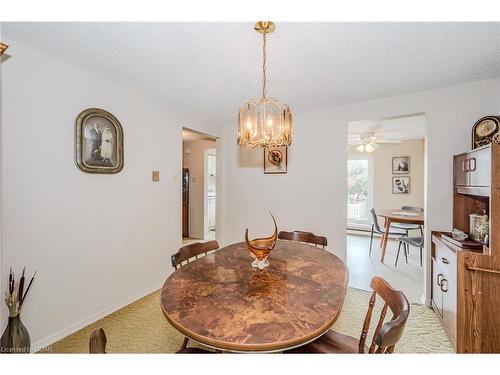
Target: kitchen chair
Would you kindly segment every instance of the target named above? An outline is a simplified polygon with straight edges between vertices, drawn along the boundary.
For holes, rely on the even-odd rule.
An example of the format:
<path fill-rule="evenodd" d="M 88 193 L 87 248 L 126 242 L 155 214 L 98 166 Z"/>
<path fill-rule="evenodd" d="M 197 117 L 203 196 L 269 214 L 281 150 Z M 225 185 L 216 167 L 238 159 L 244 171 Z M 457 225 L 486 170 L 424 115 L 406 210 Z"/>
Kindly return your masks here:
<path fill-rule="evenodd" d="M 417 224 L 405 223 L 394 223 L 390 226 L 397 229 L 405 230 L 408 237 L 408 231 L 411 230 L 420 230 L 422 236 L 423 234 L 423 230 L 422 225 Z M 403 211 L 412 211 L 416 213 L 423 213 L 424 209 L 419 207 L 409 206 L 402 206 L 401 209 Z"/>
<path fill-rule="evenodd" d="M 323 250 L 327 245 L 327 238 L 323 236 L 319 236 L 312 233 L 311 232 L 299 231 L 290 232 L 280 231 L 278 235 L 278 239 L 286 240 L 314 245 L 315 247 L 322 246 Z"/>
<path fill-rule="evenodd" d="M 106 350 L 107 339 L 104 331 L 102 328 L 98 328 L 91 332 L 89 342 L 89 353 L 92 354 L 104 354 L 106 353 L 105 348 Z"/>
<path fill-rule="evenodd" d="M 423 264 L 423 254 L 424 240 L 424 236 L 416 237 L 410 237 L 404 236 L 406 237 L 402 237 L 398 238 L 399 243 L 397 255 L 395 263 L 395 267 L 397 267 L 397 264 L 400 252 L 401 246 L 403 243 L 404 247 L 404 251 L 407 264 L 408 263 L 407 252 L 407 246 L 409 251 L 409 245 L 417 246 L 420 250 L 420 266 L 424 265 Z"/>
<path fill-rule="evenodd" d="M 176 269 L 180 268 L 183 262 L 189 263 L 194 260 L 198 259 L 198 257 L 206 255 L 208 252 L 213 251 L 219 249 L 219 245 L 217 241 L 213 240 L 208 242 L 201 243 L 199 242 L 188 245 L 182 247 L 174 254 L 171 257 L 172 266 Z"/>
<path fill-rule="evenodd" d="M 402 335 L 410 310 L 408 300 L 402 292 L 394 289 L 381 277 L 375 276 L 371 282 L 371 287 L 374 291 L 371 295 L 360 338 L 358 339 L 330 330 L 317 339 L 308 344 L 285 352 L 286 353 L 335 353 L 339 354 L 360 353 L 393 353 L 396 345 Z M 370 347 L 365 345 L 366 340 L 371 321 L 373 310 L 377 295 L 384 301 L 384 304 L 373 337 Z M 388 307 L 393 315 L 390 321 L 384 322 Z"/>
<path fill-rule="evenodd" d="M 174 269 L 178 269 L 183 266 L 183 262 L 187 264 L 197 259 L 201 256 L 205 256 L 208 252 L 213 251 L 219 249 L 219 245 L 216 240 L 212 240 L 204 243 L 197 242 L 180 248 L 176 253 L 171 256 L 171 262 Z M 202 353 L 198 350 L 204 351 L 202 349 L 194 348 L 186 348 L 189 340 L 186 336 L 180 349 L 177 353 Z"/>
<path fill-rule="evenodd" d="M 372 208 L 371 210 L 370 208 L 371 218 L 371 223 L 372 221 L 371 230 L 370 242 L 369 251 L 369 256 L 371 256 L 373 239 L 375 233 L 382 235 L 386 234 L 385 233 L 385 230 L 380 227 L 378 221 L 377 214 L 376 216 L 376 211 Z M 402 230 L 390 230 L 388 235 L 392 235 L 403 236 L 407 234 L 407 232 Z"/>

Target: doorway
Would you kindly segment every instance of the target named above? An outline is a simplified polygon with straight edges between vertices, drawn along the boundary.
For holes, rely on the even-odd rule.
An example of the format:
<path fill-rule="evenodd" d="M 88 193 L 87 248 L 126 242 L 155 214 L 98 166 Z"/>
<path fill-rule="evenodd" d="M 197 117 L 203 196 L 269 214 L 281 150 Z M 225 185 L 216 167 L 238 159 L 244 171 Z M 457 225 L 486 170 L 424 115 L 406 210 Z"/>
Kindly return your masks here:
<path fill-rule="evenodd" d="M 216 220 L 217 200 L 217 163 L 216 138 L 187 128 L 183 128 L 182 133 L 182 241 L 184 245 L 195 242 L 205 242 L 215 239 L 217 226 Z"/>
<path fill-rule="evenodd" d="M 425 210 L 425 149 L 425 115 L 417 114 L 379 120 L 348 122 L 347 169 L 347 263 L 350 270 L 350 286 L 369 291 L 371 279 L 376 275 L 382 276 L 395 288 L 403 291 L 410 302 L 421 303 L 424 292 L 424 272 L 425 262 L 420 262 L 420 254 L 425 251 L 412 245 L 405 249 L 399 246 L 401 237 L 422 237 L 419 225 L 410 230 L 396 229 L 397 223 L 391 224 L 391 232 L 398 232 L 388 238 L 384 262 L 381 261 L 383 246 L 380 233 L 376 231 L 375 221 L 384 230 L 384 211 L 399 212 L 405 207 Z"/>

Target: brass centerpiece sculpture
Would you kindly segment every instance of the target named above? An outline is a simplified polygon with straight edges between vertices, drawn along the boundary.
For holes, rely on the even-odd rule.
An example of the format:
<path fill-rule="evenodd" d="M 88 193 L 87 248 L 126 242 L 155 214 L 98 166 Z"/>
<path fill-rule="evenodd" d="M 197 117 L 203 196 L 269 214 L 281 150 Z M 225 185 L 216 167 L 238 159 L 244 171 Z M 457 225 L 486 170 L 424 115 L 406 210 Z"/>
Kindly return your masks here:
<path fill-rule="evenodd" d="M 269 263 L 267 259 L 269 255 L 273 249 L 276 243 L 278 233 L 276 221 L 274 217 L 270 211 L 270 214 L 273 220 L 275 229 L 273 234 L 269 237 L 263 238 L 257 238 L 253 240 L 249 240 L 248 235 L 248 228 L 246 229 L 245 234 L 245 239 L 247 246 L 247 248 L 254 260 L 252 263 L 252 267 L 261 269 L 261 270 L 269 266 Z"/>

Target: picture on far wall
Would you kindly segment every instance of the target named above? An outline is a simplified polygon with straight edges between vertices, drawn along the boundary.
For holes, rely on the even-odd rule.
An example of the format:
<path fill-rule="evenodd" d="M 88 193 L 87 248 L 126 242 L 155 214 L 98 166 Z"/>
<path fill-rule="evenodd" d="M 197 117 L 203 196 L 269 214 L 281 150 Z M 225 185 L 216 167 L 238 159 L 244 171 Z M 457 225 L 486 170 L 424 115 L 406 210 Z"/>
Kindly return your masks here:
<path fill-rule="evenodd" d="M 408 174 L 410 170 L 410 157 L 408 156 L 398 156 L 392 158 L 392 169 L 394 174 Z"/>
<path fill-rule="evenodd" d="M 287 149 L 286 145 L 281 147 L 274 148 L 272 149 L 264 148 L 264 174 L 283 174 L 287 173 Z"/>
<path fill-rule="evenodd" d="M 112 114 L 104 110 L 96 108 L 91 108 L 85 110 L 78 115 L 75 125 L 75 161 L 78 167 L 83 171 L 90 173 L 102 173 L 106 174 L 117 173 L 121 171 L 123 167 L 123 131 L 120 123 Z"/>
<path fill-rule="evenodd" d="M 410 177 L 408 176 L 395 176 L 397 177 L 392 177 L 392 184 L 393 194 L 409 194 L 410 192 Z"/>

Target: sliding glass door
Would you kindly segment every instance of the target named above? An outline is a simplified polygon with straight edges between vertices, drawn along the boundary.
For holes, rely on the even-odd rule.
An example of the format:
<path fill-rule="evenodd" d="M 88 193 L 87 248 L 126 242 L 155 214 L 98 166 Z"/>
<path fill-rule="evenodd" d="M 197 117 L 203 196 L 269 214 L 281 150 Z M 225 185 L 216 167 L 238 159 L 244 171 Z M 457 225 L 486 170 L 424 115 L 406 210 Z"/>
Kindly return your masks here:
<path fill-rule="evenodd" d="M 347 221 L 348 227 L 362 227 L 370 224 L 369 211 L 373 205 L 373 160 L 371 155 L 350 155 L 348 162 L 347 191 Z"/>

